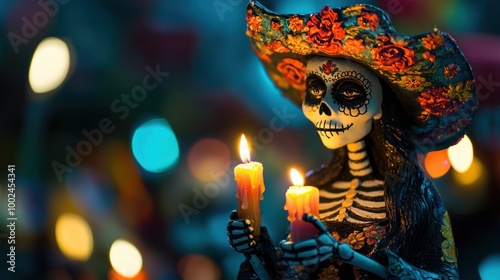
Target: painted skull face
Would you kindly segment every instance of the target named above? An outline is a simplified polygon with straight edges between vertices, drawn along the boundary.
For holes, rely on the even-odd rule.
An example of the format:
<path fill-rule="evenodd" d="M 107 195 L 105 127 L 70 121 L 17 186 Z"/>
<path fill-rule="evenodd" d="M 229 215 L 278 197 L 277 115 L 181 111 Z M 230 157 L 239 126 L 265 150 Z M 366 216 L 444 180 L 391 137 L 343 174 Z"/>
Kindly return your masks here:
<path fill-rule="evenodd" d="M 324 145 L 330 149 L 335 149 L 360 140 L 371 131 L 373 119 L 379 119 L 382 115 L 381 105 L 382 101 L 382 87 L 378 78 L 372 71 L 358 63 L 346 59 L 322 57 L 318 56 L 310 59 L 307 64 L 306 77 L 306 93 L 302 108 L 305 115 L 316 127 Z"/>

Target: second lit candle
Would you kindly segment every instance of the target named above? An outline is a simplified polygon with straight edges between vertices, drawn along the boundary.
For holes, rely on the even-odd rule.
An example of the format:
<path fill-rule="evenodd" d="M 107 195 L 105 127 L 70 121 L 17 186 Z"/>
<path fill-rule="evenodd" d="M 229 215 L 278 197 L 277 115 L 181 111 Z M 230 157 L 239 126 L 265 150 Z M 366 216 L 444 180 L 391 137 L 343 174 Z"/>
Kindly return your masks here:
<path fill-rule="evenodd" d="M 317 217 L 319 217 L 319 191 L 316 187 L 308 186 L 303 186 L 304 182 L 302 177 L 296 169 L 292 169 L 290 175 L 294 186 L 289 187 L 286 193 L 286 201 L 285 210 L 288 210 L 288 219 L 291 223 L 290 228 L 291 240 L 295 242 L 311 238 L 317 235 L 318 231 L 312 224 L 302 220 L 303 214 L 308 213 Z"/>

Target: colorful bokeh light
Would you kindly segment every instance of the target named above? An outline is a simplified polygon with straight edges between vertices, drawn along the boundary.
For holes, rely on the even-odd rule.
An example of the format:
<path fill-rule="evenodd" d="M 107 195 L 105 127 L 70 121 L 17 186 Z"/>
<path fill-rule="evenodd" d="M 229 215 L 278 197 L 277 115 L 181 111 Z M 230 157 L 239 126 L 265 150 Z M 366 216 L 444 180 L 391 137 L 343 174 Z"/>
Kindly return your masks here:
<path fill-rule="evenodd" d="M 450 167 L 450 162 L 448 156 L 447 149 L 443 150 L 430 152 L 426 155 L 424 162 L 425 169 L 429 176 L 433 178 L 438 178 L 443 176 L 449 171 Z"/>
<path fill-rule="evenodd" d="M 111 264 L 114 270 L 119 274 L 125 277 L 132 278 L 136 276 L 141 270 L 143 262 L 142 257 L 140 253 L 136 247 L 129 242 L 122 239 L 117 239 L 112 245 L 110 249 L 109 256 Z"/>
<path fill-rule="evenodd" d="M 75 214 L 66 213 L 62 215 L 57 219 L 55 227 L 55 235 L 58 246 L 61 251 L 68 259 L 80 261 L 86 261 L 92 253 L 93 247 L 93 236 L 89 225 L 83 218 Z"/>
<path fill-rule="evenodd" d="M 471 165 L 474 157 L 472 144 L 469 138 L 465 135 L 459 143 L 455 145 L 448 148 L 448 156 L 450 160 L 452 167 L 458 172 L 462 173 L 466 171 Z"/>
<path fill-rule="evenodd" d="M 177 139 L 172 129 L 166 120 L 159 118 L 147 121 L 138 127 L 135 131 L 132 138 L 132 151 L 135 158 L 142 168 L 150 172 L 158 173 L 163 172 L 176 163 L 179 157 L 179 147 Z"/>
<path fill-rule="evenodd" d="M 479 268 L 479 273 L 482 280 L 495 280 L 499 279 L 500 271 L 500 254 L 496 253 L 498 254 L 494 254 L 487 257 L 480 263 Z"/>
<path fill-rule="evenodd" d="M 476 184 L 480 179 L 484 178 L 485 168 L 482 162 L 476 157 L 474 157 L 472 162 L 469 168 L 464 172 L 452 172 L 453 179 L 463 187 L 468 189 L 473 188 L 478 184 Z"/>
<path fill-rule="evenodd" d="M 191 149 L 188 156 L 188 161 L 189 169 L 192 175 L 199 180 L 204 182 L 216 180 L 223 176 L 227 171 L 230 165 L 230 151 L 227 145 L 222 141 L 215 139 L 210 139 L 203 139 L 197 142 Z"/>
<path fill-rule="evenodd" d="M 135 276 L 131 277 L 127 277 L 122 275 L 112 268 L 109 271 L 108 276 L 108 280 L 147 280 L 149 279 L 147 274 L 144 269 L 141 269 Z"/>
<path fill-rule="evenodd" d="M 188 255 L 184 257 L 179 261 L 178 266 L 179 272 L 182 279 L 187 280 L 196 280 L 200 279 L 207 280 L 216 280 L 221 278 L 220 268 L 210 259 L 208 257 L 201 255 L 194 254 L 192 255 Z"/>
<path fill-rule="evenodd" d="M 29 70 L 29 82 L 32 89 L 35 93 L 45 93 L 54 90 L 62 84 L 68 75 L 70 68 L 70 52 L 67 44 L 60 39 L 54 37 L 50 37 L 45 39 L 39 44 L 34 53 Z"/>

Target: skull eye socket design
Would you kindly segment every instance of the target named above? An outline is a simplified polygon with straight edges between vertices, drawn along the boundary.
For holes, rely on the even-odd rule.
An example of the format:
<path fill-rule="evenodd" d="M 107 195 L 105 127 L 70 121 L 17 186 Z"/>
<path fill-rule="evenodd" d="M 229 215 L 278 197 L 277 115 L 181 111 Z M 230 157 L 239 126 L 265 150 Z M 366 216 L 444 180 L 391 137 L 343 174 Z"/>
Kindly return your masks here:
<path fill-rule="evenodd" d="M 371 88 L 369 82 L 366 80 L 362 82 L 358 79 L 349 77 L 337 81 L 332 90 L 333 99 L 335 104 L 339 105 L 339 111 L 347 115 L 354 117 L 365 114 L 367 111 L 367 106 L 371 97 Z"/>
<path fill-rule="evenodd" d="M 306 80 L 306 93 L 305 100 L 304 100 L 307 105 L 318 105 L 325 96 L 327 90 L 327 86 L 326 84 L 319 76 L 315 75 L 310 75 Z"/>

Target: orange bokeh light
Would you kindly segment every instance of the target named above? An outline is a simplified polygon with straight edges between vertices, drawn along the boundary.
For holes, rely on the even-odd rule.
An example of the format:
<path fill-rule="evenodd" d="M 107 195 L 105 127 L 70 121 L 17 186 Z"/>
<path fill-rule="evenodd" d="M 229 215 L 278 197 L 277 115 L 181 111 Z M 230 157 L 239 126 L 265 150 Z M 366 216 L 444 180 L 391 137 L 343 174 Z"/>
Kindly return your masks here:
<path fill-rule="evenodd" d="M 130 277 L 126 277 L 122 275 L 117 272 L 112 268 L 111 267 L 108 273 L 108 280 L 147 280 L 149 279 L 148 275 L 144 269 L 141 269 L 138 274 L 131 278 Z"/>
<path fill-rule="evenodd" d="M 444 176 L 449 170 L 451 166 L 449 158 L 448 159 L 447 149 L 442 150 L 430 152 L 426 155 L 424 163 L 425 169 L 429 176 L 433 178 L 438 178 Z"/>
<path fill-rule="evenodd" d="M 230 166 L 230 153 L 229 149 L 225 143 L 216 139 L 202 139 L 196 143 L 191 149 L 188 156 L 188 165 L 192 176 L 201 181 L 207 182 L 219 179 L 221 175 L 224 175 Z"/>

